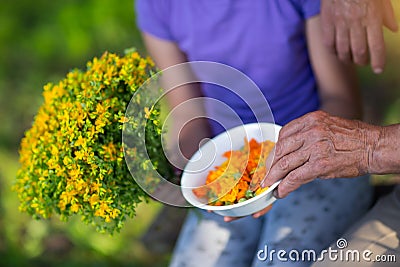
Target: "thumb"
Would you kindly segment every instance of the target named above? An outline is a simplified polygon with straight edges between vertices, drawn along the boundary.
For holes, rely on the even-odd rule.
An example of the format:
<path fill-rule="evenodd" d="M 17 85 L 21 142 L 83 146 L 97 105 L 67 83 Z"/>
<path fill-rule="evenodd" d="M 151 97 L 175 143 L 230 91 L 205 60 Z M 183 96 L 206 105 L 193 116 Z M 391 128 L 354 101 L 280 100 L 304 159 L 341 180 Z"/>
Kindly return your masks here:
<path fill-rule="evenodd" d="M 383 11 L 382 16 L 383 14 L 383 23 L 385 27 L 394 32 L 397 32 L 398 30 L 398 25 L 393 7 L 391 0 L 382 0 L 382 5 Z M 397 6 L 398 4 L 397 2 L 396 5 L 397 7 L 399 10 L 400 6 Z"/>

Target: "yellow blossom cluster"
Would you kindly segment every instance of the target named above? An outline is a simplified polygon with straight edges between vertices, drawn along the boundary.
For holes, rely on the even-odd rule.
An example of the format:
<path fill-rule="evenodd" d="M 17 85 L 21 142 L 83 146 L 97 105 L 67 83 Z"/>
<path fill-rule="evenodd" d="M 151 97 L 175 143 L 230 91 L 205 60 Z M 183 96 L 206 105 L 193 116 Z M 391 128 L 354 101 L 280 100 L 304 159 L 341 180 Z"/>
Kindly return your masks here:
<path fill-rule="evenodd" d="M 43 96 L 45 101 L 39 109 L 32 126 L 26 133 L 21 142 L 20 153 L 21 166 L 13 189 L 16 191 L 21 202 L 19 210 L 27 212 L 38 218 L 48 218 L 53 214 L 59 214 L 64 221 L 74 214 L 80 214 L 85 222 L 94 224 L 98 230 L 112 232 L 121 228 L 126 217 L 132 217 L 135 213 L 135 206 L 144 199 L 145 194 L 131 177 L 125 163 L 121 140 L 122 125 L 128 121 L 123 114 L 134 92 L 150 77 L 154 70 L 154 65 L 151 59 L 142 57 L 134 50 L 122 57 L 107 52 L 89 62 L 85 71 L 75 69 L 68 73 L 65 78 L 55 84 L 50 83 L 44 86 Z M 154 110 L 153 114 L 159 114 L 154 108 L 145 106 L 142 110 Z M 153 128 L 158 122 L 158 117 L 153 117 Z"/>

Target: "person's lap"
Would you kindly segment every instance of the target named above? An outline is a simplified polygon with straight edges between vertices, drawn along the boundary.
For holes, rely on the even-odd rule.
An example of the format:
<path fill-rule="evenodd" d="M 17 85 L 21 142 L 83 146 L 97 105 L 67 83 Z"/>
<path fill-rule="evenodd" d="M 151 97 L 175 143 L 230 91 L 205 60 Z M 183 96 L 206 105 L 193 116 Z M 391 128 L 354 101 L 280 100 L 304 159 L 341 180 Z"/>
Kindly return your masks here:
<path fill-rule="evenodd" d="M 305 249 L 314 249 L 317 254 L 340 236 L 350 224 L 365 213 L 369 206 L 372 194 L 367 177 L 362 178 L 326 180 L 317 180 L 306 185 L 297 190 L 284 199 L 278 200 L 270 211 L 260 219 L 255 219 L 251 217 L 243 218 L 230 223 L 224 223 L 222 216 L 198 210 L 191 211 L 184 225 L 176 246 L 171 262 L 171 267 L 186 266 L 267 266 L 278 266 L 282 265 L 309 266 L 311 262 L 283 262 L 268 258 L 263 261 L 263 257 L 259 260 L 256 253 L 267 246 L 268 250 L 284 250 L 288 252 L 292 249 L 300 250 Z"/>
<path fill-rule="evenodd" d="M 372 193 L 367 176 L 366 178 L 327 180 L 317 180 L 300 188 L 295 194 L 291 194 L 286 198 L 286 202 L 278 201 L 271 213 L 265 218 L 266 222 L 260 237 L 259 249 L 264 248 L 267 244 L 269 252 L 274 249 L 276 251 L 283 250 L 288 253 L 292 250 L 295 250 L 301 254 L 303 250 L 314 250 L 317 256 L 321 250 L 325 248 L 336 239 L 353 223 L 365 213 L 370 205 Z M 257 258 L 254 259 L 253 266 L 308 266 L 312 263 L 301 260 L 294 262 L 289 260 L 286 254 L 287 262 L 277 260 L 276 257 L 265 261 L 261 261 Z"/>
<path fill-rule="evenodd" d="M 400 259 L 400 186 L 397 186 L 393 192 L 379 200 L 375 206 L 359 221 L 346 232 L 343 237 L 347 242 L 347 246 L 341 250 L 345 251 L 358 251 L 359 259 L 350 257 L 341 261 L 337 260 L 333 260 L 325 256 L 323 261 L 314 264 L 313 267 L 332 266 L 363 266 L 367 267 L 380 266 L 398 266 Z M 340 250 L 337 246 L 333 245 L 331 249 Z M 376 256 L 385 261 L 377 261 Z M 362 254 L 367 250 L 371 251 L 364 255 Z"/>

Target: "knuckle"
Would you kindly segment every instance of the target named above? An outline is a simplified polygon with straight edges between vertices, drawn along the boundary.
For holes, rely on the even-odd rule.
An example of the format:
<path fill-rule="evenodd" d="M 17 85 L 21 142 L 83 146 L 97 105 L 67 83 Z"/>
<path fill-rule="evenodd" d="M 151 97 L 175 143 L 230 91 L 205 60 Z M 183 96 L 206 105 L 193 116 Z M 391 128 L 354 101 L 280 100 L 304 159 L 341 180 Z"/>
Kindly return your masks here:
<path fill-rule="evenodd" d="M 284 157 L 280 159 L 278 163 L 279 168 L 286 171 L 287 169 L 288 171 L 289 166 L 289 162 L 287 158 L 288 157 Z"/>
<path fill-rule="evenodd" d="M 316 111 L 308 114 L 309 118 L 309 119 L 315 122 L 318 122 L 325 118 L 326 114 L 324 111 L 322 111 L 318 110 L 320 111 Z"/>
<path fill-rule="evenodd" d="M 333 12 L 332 12 L 336 22 L 336 24 L 340 24 L 343 20 L 347 19 L 346 14 L 343 10 L 339 8 L 335 8 Z"/>
<path fill-rule="evenodd" d="M 316 125 L 311 129 L 309 133 L 309 137 L 316 142 L 324 139 L 326 135 L 326 131 L 325 127 L 319 124 L 317 125 Z"/>
<path fill-rule="evenodd" d="M 325 155 L 330 154 L 327 152 L 331 152 L 332 147 L 331 144 L 330 138 L 331 137 L 327 136 L 326 137 L 323 141 L 319 143 L 319 149 L 324 152 L 323 155 Z"/>
<path fill-rule="evenodd" d="M 307 162 L 310 158 L 310 151 L 306 150 L 302 150 L 299 157 L 300 157 L 302 163 L 303 163 Z"/>
<path fill-rule="evenodd" d="M 325 147 L 322 143 L 318 143 L 314 145 L 313 148 L 314 153 L 312 153 L 312 161 L 315 165 L 320 166 L 320 165 L 326 158 L 326 151 Z"/>
<path fill-rule="evenodd" d="M 318 114 L 319 117 L 324 118 L 326 117 L 328 113 L 324 111 L 320 110 L 319 110 L 314 113 Z"/>
<path fill-rule="evenodd" d="M 358 59 L 364 59 L 367 55 L 367 49 L 365 48 L 357 48 L 359 49 L 354 49 L 353 53 L 353 57 L 354 56 Z"/>
<path fill-rule="evenodd" d="M 317 119 L 321 117 L 323 113 L 323 112 L 319 110 L 311 113 L 310 113 L 312 118 L 315 119 Z"/>
<path fill-rule="evenodd" d="M 326 130 L 324 125 L 320 123 L 314 127 L 314 130 L 317 134 L 322 135 L 324 134 L 325 130 Z"/>

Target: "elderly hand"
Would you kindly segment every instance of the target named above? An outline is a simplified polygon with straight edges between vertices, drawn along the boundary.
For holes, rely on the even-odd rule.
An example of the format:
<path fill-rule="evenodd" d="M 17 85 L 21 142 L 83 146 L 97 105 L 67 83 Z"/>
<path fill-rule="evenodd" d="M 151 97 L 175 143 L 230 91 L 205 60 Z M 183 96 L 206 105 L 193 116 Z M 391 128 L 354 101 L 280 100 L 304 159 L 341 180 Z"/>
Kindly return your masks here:
<path fill-rule="evenodd" d="M 281 179 L 283 180 L 279 185 L 276 192 L 278 197 L 285 197 L 300 186 L 317 178 L 355 177 L 368 173 L 373 155 L 374 150 L 382 133 L 380 127 L 374 126 L 355 120 L 349 120 L 332 116 L 322 111 L 317 111 L 306 115 L 289 123 L 281 129 L 276 147 L 275 156 L 272 166 L 262 186 L 269 186 Z"/>
<path fill-rule="evenodd" d="M 393 31 L 397 31 L 398 27 L 390 0 L 322 0 L 321 9 L 321 19 L 325 42 L 338 56 L 342 61 L 353 61 L 357 64 L 364 65 L 370 61 L 372 67 L 375 73 L 382 73 L 385 63 L 385 46 L 383 34 L 383 25 Z"/>

